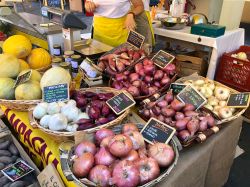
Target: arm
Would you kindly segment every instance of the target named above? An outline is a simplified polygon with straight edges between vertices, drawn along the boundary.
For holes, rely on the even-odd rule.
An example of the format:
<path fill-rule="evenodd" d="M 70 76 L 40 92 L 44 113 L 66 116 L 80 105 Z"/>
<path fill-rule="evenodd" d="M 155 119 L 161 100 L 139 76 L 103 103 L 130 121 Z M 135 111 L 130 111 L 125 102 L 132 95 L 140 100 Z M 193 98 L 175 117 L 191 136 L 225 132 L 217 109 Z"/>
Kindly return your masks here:
<path fill-rule="evenodd" d="M 85 3 L 85 10 L 88 12 L 93 13 L 97 7 L 97 6 L 93 1 L 89 1 L 87 0 Z"/>

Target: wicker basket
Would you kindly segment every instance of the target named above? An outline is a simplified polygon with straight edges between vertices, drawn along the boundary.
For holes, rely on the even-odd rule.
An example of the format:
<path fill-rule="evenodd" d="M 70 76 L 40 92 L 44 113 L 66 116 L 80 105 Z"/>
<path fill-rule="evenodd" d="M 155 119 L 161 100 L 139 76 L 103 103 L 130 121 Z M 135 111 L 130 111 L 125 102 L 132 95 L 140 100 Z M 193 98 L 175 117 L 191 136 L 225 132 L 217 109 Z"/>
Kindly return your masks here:
<path fill-rule="evenodd" d="M 30 124 L 31 124 L 33 128 L 37 128 L 41 130 L 47 134 L 54 136 L 55 138 L 59 138 L 66 137 L 70 138 L 74 137 L 75 133 L 76 132 L 59 131 L 55 131 L 42 127 L 39 123 L 33 116 L 33 109 L 35 108 L 31 108 L 29 111 L 29 116 Z M 115 120 L 111 121 L 110 122 L 103 125 L 97 126 L 97 127 L 84 130 L 83 131 L 83 132 L 88 133 L 93 133 L 100 129 L 105 128 L 111 127 L 118 124 L 122 122 L 122 121 L 130 112 L 129 108 L 128 110 L 127 110 L 116 118 Z M 85 92 L 90 91 L 88 92 L 103 93 L 111 92 L 114 93 L 116 95 L 120 93 L 121 93 L 121 91 L 107 87 L 92 87 L 94 88 L 90 88 L 80 89 L 81 92 Z M 126 91 L 126 95 L 127 93 L 132 99 L 132 96 L 128 93 Z"/>
<path fill-rule="evenodd" d="M 8 100 L 0 99 L 0 105 L 12 110 L 23 111 L 28 111 L 29 109 L 29 108 L 33 107 L 42 101 L 40 100 Z"/>
<path fill-rule="evenodd" d="M 238 118 L 239 117 L 245 112 L 247 108 L 240 108 L 235 111 L 233 116 L 229 118 L 225 119 L 217 119 L 217 124 L 222 124 L 233 120 Z M 192 74 L 192 75 L 185 77 L 183 77 L 177 80 L 176 83 L 182 83 L 186 81 L 187 80 L 193 80 L 202 79 L 206 80 L 206 78 L 198 75 L 199 74 Z M 215 85 L 221 86 L 226 88 L 230 90 L 231 93 L 239 93 L 239 92 L 218 82 L 216 81 L 214 81 Z"/>
<path fill-rule="evenodd" d="M 68 181 L 73 181 L 79 185 L 82 186 L 86 186 L 84 185 L 91 186 L 97 186 L 86 178 L 82 179 L 79 180 L 77 177 L 75 177 L 70 168 L 72 168 L 72 159 L 71 159 L 74 154 L 74 147 L 73 147 L 68 151 L 61 151 L 60 157 L 61 161 L 61 163 L 68 163 L 66 164 L 62 164 L 61 166 L 64 173 Z M 155 185 L 161 181 L 167 176 L 169 175 L 172 170 L 176 165 L 179 157 L 178 146 L 178 140 L 175 136 L 174 138 L 172 138 L 169 144 L 171 145 L 174 150 L 175 154 L 175 158 L 173 162 L 169 167 L 165 169 L 161 169 L 161 173 L 159 177 L 145 184 L 140 186 L 141 187 L 150 187 Z M 117 134 L 120 133 L 123 125 L 118 125 L 111 129 Z M 137 124 L 137 125 L 140 130 L 142 129 L 144 125 L 140 124 Z"/>

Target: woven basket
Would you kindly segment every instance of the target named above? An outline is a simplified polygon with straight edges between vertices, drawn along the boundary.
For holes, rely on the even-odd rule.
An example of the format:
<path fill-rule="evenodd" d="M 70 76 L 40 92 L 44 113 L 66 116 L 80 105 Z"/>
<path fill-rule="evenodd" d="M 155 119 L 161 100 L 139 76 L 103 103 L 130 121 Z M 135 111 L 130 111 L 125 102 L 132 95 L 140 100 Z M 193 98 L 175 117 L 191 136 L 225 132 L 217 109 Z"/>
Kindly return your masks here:
<path fill-rule="evenodd" d="M 29 109 L 29 108 L 33 107 L 42 101 L 40 100 L 8 100 L 0 99 L 0 105 L 12 110 L 23 111 L 28 111 Z"/>
<path fill-rule="evenodd" d="M 225 119 L 218 119 L 217 117 L 217 124 L 222 124 L 233 120 L 238 118 L 239 117 L 245 112 L 247 108 L 239 108 L 241 109 L 237 109 L 234 113 L 232 117 Z M 188 80 L 193 80 L 202 79 L 206 80 L 207 78 L 200 76 L 197 74 L 192 74 L 192 75 L 185 77 L 183 77 L 177 80 L 176 83 L 182 83 Z M 221 86 L 226 88 L 230 90 L 230 93 L 239 93 L 239 92 L 218 82 L 216 81 L 214 81 L 215 85 Z M 210 113 L 213 115 L 215 115 L 212 112 Z"/>
<path fill-rule="evenodd" d="M 55 131 L 42 127 L 39 123 L 33 116 L 33 109 L 35 108 L 31 108 L 29 111 L 29 116 L 30 124 L 31 124 L 33 128 L 37 128 L 46 133 L 47 134 L 51 135 L 60 139 L 60 138 L 65 137 L 71 138 L 74 137 L 75 133 L 76 132 L 59 131 Z M 115 120 L 111 121 L 110 122 L 103 125 L 98 126 L 94 128 L 87 129 L 80 132 L 91 133 L 93 133 L 100 129 L 105 128 L 111 127 L 120 123 L 130 112 L 129 108 L 128 110 L 127 110 L 116 118 Z M 94 87 L 92 88 L 88 88 L 80 89 L 81 92 L 85 92 L 90 91 L 88 92 L 103 93 L 111 92 L 114 93 L 116 95 L 120 93 L 121 93 L 121 91 L 107 87 Z M 128 94 L 132 99 L 132 97 L 127 91 L 126 94 Z"/>
<path fill-rule="evenodd" d="M 73 181 L 79 185 L 82 186 L 86 186 L 84 185 L 91 186 L 97 186 L 86 178 L 82 179 L 79 180 L 77 177 L 75 177 L 71 170 L 73 162 L 72 163 L 72 159 L 71 159 L 74 154 L 74 148 L 76 147 L 72 147 L 69 151 L 65 152 L 66 151 L 61 152 L 60 159 L 61 159 L 61 163 L 68 163 L 62 165 L 62 169 L 66 177 L 69 181 Z M 161 169 L 161 173 L 159 177 L 145 184 L 140 186 L 141 187 L 150 187 L 155 185 L 161 181 L 167 176 L 169 175 L 172 170 L 176 165 L 179 157 L 178 146 L 178 141 L 175 136 L 174 138 L 171 139 L 169 143 L 172 147 L 174 150 L 175 154 L 175 158 L 173 162 L 169 167 L 165 169 Z M 111 129 L 117 134 L 120 133 L 123 125 L 118 125 Z M 145 125 L 139 124 L 137 124 L 138 128 L 141 130 L 144 126 Z"/>

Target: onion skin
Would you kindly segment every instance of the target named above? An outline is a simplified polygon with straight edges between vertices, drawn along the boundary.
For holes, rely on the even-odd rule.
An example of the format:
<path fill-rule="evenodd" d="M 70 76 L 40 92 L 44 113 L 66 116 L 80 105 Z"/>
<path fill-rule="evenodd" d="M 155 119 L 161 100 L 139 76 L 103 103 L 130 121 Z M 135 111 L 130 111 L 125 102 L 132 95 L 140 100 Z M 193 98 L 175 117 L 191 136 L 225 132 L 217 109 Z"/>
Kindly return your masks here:
<path fill-rule="evenodd" d="M 130 138 L 133 144 L 133 149 L 136 150 L 140 149 L 141 148 L 145 147 L 145 144 L 144 139 L 140 132 L 136 131 L 132 131 L 124 133 Z"/>
<path fill-rule="evenodd" d="M 131 162 L 138 160 L 139 159 L 139 155 L 137 151 L 133 150 L 131 150 L 127 156 L 121 159 L 124 160 L 133 161 Z"/>
<path fill-rule="evenodd" d="M 139 132 L 138 128 L 137 128 L 136 124 L 132 123 L 128 123 L 124 125 L 123 125 L 122 129 L 122 133 L 125 133 L 135 131 Z"/>
<path fill-rule="evenodd" d="M 135 187 L 139 184 L 140 180 L 140 176 L 138 167 L 135 166 L 135 164 L 133 164 L 133 162 L 126 160 L 122 161 L 120 161 L 114 168 L 112 174 L 113 179 L 113 183 L 118 187 Z"/>
<path fill-rule="evenodd" d="M 171 108 L 175 110 L 175 111 L 179 111 L 183 109 L 185 106 L 185 104 L 176 99 L 175 99 L 171 102 L 170 106 L 171 104 Z"/>
<path fill-rule="evenodd" d="M 114 132 L 112 130 L 108 129 L 102 129 L 98 130 L 95 134 L 95 140 L 98 145 L 100 145 L 100 144 L 104 138 L 111 136 L 114 136 Z"/>
<path fill-rule="evenodd" d="M 75 149 L 75 153 L 79 158 L 82 154 L 87 153 L 88 153 L 88 152 L 93 154 L 93 156 L 96 152 L 96 148 L 95 144 L 91 143 L 93 142 L 88 141 L 84 141 L 80 143 L 80 145 L 79 143 Z"/>
<path fill-rule="evenodd" d="M 79 157 L 75 159 L 73 165 L 72 169 L 73 173 L 76 177 L 82 178 L 88 175 L 89 172 L 92 167 L 93 167 L 94 163 L 94 157 L 92 153 L 85 153 L 83 154 Z"/>
<path fill-rule="evenodd" d="M 93 182 L 99 186 L 104 187 L 108 187 L 109 185 L 109 181 L 111 177 L 111 173 L 108 167 L 103 165 L 96 165 L 96 166 L 92 168 L 89 174 L 89 175 L 88 179 Z"/>
<path fill-rule="evenodd" d="M 155 144 L 149 147 L 148 152 L 149 156 L 153 158 L 158 162 L 159 166 L 163 167 L 167 167 L 168 166 L 173 162 L 175 155 L 175 154 L 172 147 L 166 144 L 162 143 L 155 143 Z"/>
<path fill-rule="evenodd" d="M 191 136 L 189 131 L 187 130 L 183 130 L 178 133 L 178 137 L 180 140 L 185 142 L 186 140 L 190 138 L 190 136 Z"/>
<path fill-rule="evenodd" d="M 147 183 L 157 178 L 160 174 L 160 169 L 158 164 L 156 160 L 152 158 L 144 158 L 137 161 L 136 164 L 140 171 L 140 184 L 142 185 Z"/>
<path fill-rule="evenodd" d="M 114 136 L 109 136 L 105 138 L 101 141 L 100 146 L 101 147 L 108 147 L 109 143 Z"/>
<path fill-rule="evenodd" d="M 194 118 L 190 120 L 187 124 L 187 128 L 191 135 L 192 137 L 199 129 L 199 120 Z"/>
<path fill-rule="evenodd" d="M 101 147 L 97 153 L 96 153 L 94 157 L 95 157 L 95 164 L 98 165 L 102 165 L 109 166 L 114 162 L 116 158 L 109 152 L 107 148 L 103 147 Z"/>
<path fill-rule="evenodd" d="M 110 141 L 108 147 L 111 154 L 117 157 L 123 157 L 127 156 L 130 151 L 132 150 L 133 146 L 133 144 L 131 140 L 128 136 L 120 134 L 119 135 L 115 135 Z"/>

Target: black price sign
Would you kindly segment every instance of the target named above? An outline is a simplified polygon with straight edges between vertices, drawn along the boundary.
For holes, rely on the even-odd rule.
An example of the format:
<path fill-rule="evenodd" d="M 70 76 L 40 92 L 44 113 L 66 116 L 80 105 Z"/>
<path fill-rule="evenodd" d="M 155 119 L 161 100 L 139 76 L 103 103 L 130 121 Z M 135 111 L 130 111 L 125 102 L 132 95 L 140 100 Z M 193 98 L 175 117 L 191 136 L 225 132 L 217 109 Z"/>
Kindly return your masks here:
<path fill-rule="evenodd" d="M 151 60 L 154 61 L 155 65 L 156 65 L 161 68 L 163 69 L 164 68 L 176 58 L 172 55 L 162 50 L 160 50 L 156 55 L 155 54 Z"/>
<path fill-rule="evenodd" d="M 185 87 L 177 96 L 178 99 L 184 103 L 189 104 L 191 104 L 195 106 L 196 110 L 200 108 L 202 106 L 207 102 L 206 98 L 201 95 L 196 89 L 189 85 Z"/>
<path fill-rule="evenodd" d="M 230 95 L 227 102 L 227 106 L 237 108 L 247 108 L 249 105 L 250 100 L 249 99 L 249 93 L 239 93 L 237 94 L 230 94 Z"/>
<path fill-rule="evenodd" d="M 21 84 L 26 82 L 29 81 L 32 73 L 32 70 L 29 70 L 29 71 L 17 77 L 14 87 L 14 88 Z"/>
<path fill-rule="evenodd" d="M 145 37 L 140 34 L 136 32 L 131 30 L 128 35 L 127 42 L 128 43 L 135 47 L 139 49 L 141 49 L 142 46 L 144 42 L 145 38 Z"/>
<path fill-rule="evenodd" d="M 155 142 L 168 143 L 174 135 L 176 130 L 173 127 L 169 126 L 154 118 L 151 118 L 145 126 L 141 131 L 141 133 L 145 140 L 146 141 L 149 143 L 153 144 Z"/>
<path fill-rule="evenodd" d="M 59 85 L 48 86 L 43 88 L 43 101 L 49 103 L 53 102 L 64 101 L 69 99 L 69 88 L 68 84 L 57 84 Z"/>
<path fill-rule="evenodd" d="M 109 107 L 118 115 L 125 111 L 126 110 L 134 105 L 135 105 L 135 101 L 128 96 L 128 95 L 123 92 L 115 96 L 107 101 L 106 102 Z"/>
<path fill-rule="evenodd" d="M 172 83 L 170 86 L 170 88 L 173 92 L 174 95 L 176 95 L 180 93 L 187 85 L 179 83 Z"/>
<path fill-rule="evenodd" d="M 1 170 L 3 174 L 13 182 L 19 179 L 33 171 L 33 170 L 35 170 L 23 161 L 21 160 L 12 165 L 3 169 L 4 170 Z"/>

